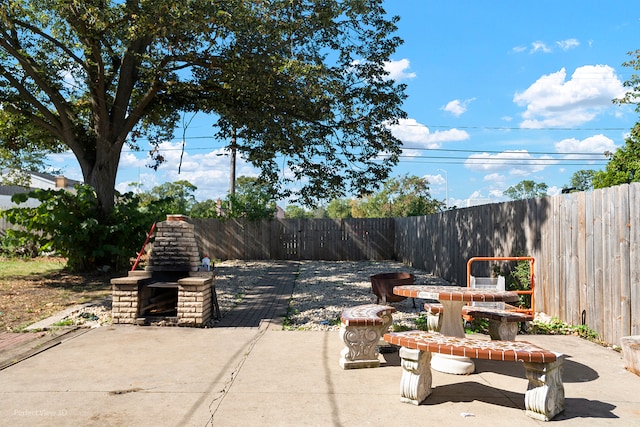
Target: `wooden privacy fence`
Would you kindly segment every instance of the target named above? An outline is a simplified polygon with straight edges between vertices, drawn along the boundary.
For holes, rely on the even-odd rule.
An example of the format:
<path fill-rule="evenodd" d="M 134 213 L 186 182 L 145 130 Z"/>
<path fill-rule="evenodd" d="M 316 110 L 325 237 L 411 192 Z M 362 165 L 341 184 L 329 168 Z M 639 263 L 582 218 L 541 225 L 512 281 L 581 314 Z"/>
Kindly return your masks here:
<path fill-rule="evenodd" d="M 0 216 L 0 237 L 4 236 L 6 232 L 6 230 L 11 229 L 16 229 L 21 228 L 8 222 L 5 217 Z"/>
<path fill-rule="evenodd" d="M 266 220 L 260 221 L 193 219 L 199 244 L 210 256 L 223 259 L 368 260 L 399 260 L 461 285 L 466 285 L 466 263 L 470 258 L 478 256 L 531 256 L 535 258 L 536 309 L 574 325 L 584 324 L 597 332 L 606 342 L 619 343 L 621 336 L 640 335 L 640 182 L 605 189 L 458 209 L 427 216 L 389 219 L 352 219 Z M 490 276 L 490 265 L 479 263 L 472 274 L 478 276 Z"/>
<path fill-rule="evenodd" d="M 473 256 L 502 256 L 523 255 L 535 257 L 536 309 L 574 325 L 585 325 L 599 333 L 602 339 L 610 343 L 619 343 L 622 336 L 640 335 L 640 182 L 600 190 L 460 209 L 423 217 L 396 219 L 396 259 L 460 284 L 465 284 L 465 262 Z M 481 276 L 489 274 L 487 270 L 473 273 Z"/>
<path fill-rule="evenodd" d="M 310 220 L 296 219 L 263 220 L 257 221 L 235 220 L 192 219 L 200 248 L 212 257 L 223 259 L 270 259 L 293 260 L 385 260 L 394 259 L 394 231 L 395 221 L 391 217 L 381 219 L 314 219 Z"/>

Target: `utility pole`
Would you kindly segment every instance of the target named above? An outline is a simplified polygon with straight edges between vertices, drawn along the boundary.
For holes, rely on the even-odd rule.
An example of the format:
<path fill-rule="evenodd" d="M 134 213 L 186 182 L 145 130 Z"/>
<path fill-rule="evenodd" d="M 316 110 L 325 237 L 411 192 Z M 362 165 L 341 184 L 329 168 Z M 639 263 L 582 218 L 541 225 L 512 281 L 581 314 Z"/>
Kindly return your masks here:
<path fill-rule="evenodd" d="M 229 190 L 229 196 L 228 215 L 231 215 L 232 213 L 233 196 L 235 195 L 236 171 L 236 153 L 237 149 L 236 130 L 234 127 L 232 130 L 230 148 L 230 167 Z"/>
<path fill-rule="evenodd" d="M 235 195 L 236 169 L 236 152 L 237 146 L 236 135 L 236 131 L 233 127 L 231 138 L 231 142 L 230 147 L 231 151 L 230 160 L 230 170 L 229 191 L 229 195 Z"/>

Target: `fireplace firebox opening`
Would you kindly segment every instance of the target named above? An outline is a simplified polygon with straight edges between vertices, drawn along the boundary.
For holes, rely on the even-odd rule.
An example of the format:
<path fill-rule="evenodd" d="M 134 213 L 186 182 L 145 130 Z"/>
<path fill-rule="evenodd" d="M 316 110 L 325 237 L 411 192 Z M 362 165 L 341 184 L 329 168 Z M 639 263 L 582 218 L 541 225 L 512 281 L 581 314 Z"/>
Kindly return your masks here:
<path fill-rule="evenodd" d="M 148 285 L 143 285 L 139 287 L 139 307 L 138 318 L 145 318 L 162 317 L 167 318 L 177 317 L 178 297 L 178 287 L 177 283 L 173 284 L 155 283 Z"/>

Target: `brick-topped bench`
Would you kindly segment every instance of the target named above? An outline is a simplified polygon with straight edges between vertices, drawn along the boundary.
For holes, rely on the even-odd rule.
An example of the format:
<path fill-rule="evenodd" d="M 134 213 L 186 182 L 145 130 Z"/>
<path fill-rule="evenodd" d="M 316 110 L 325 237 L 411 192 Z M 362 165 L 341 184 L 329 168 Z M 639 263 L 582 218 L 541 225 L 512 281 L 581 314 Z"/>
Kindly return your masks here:
<path fill-rule="evenodd" d="M 464 306 L 461 315 L 467 318 L 484 318 L 489 320 L 489 334 L 493 340 L 504 340 L 511 341 L 515 340 L 518 330 L 518 323 L 530 321 L 534 319 L 533 315 L 517 311 L 516 307 L 505 304 L 505 309 L 475 306 Z M 430 316 L 438 316 L 442 313 L 443 307 L 441 303 L 425 303 L 424 308 Z"/>
<path fill-rule="evenodd" d="M 342 312 L 341 319 L 340 339 L 346 344 L 341 353 L 340 366 L 344 369 L 379 367 L 380 363 L 378 356 L 378 345 L 383 334 L 387 332 L 393 321 L 392 314 L 396 311 L 395 307 L 373 304 L 368 304 L 347 308 Z"/>
<path fill-rule="evenodd" d="M 471 338 L 461 338 L 445 336 L 436 332 L 414 331 L 386 333 L 383 339 L 391 344 L 401 346 L 400 354 L 403 371 L 401 382 L 401 401 L 418 405 L 431 394 L 432 375 L 430 366 L 432 353 L 498 361 L 523 361 L 529 383 L 525 396 L 526 415 L 546 422 L 564 410 L 564 389 L 562 381 L 562 367 L 564 356 L 526 342 L 518 341 L 501 341 Z"/>
<path fill-rule="evenodd" d="M 489 325 L 488 330 L 490 337 L 494 340 L 506 340 L 511 341 L 515 340 L 518 330 L 518 323 L 531 321 L 535 318 L 529 314 L 510 309 L 502 309 L 482 308 L 470 306 L 467 311 L 467 315 L 476 318 L 484 318 L 489 320 Z"/>

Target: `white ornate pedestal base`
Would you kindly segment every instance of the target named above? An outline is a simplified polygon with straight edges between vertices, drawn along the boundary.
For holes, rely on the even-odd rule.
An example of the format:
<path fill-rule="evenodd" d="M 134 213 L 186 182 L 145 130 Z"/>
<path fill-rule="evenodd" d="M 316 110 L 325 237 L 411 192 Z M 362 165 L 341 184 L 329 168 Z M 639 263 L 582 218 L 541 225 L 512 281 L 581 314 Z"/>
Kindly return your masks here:
<path fill-rule="evenodd" d="M 491 319 L 489 322 L 488 332 L 492 340 L 498 340 L 515 341 L 518 331 L 518 322 L 508 322 L 505 320 L 495 320 Z"/>
<path fill-rule="evenodd" d="M 458 375 L 467 375 L 473 373 L 475 370 L 475 364 L 470 358 L 446 355 L 435 353 L 431 360 L 431 367 L 435 370 L 439 372 Z"/>
<path fill-rule="evenodd" d="M 464 301 L 441 301 L 443 308 L 443 313 L 439 316 L 443 316 L 440 333 L 447 336 L 458 337 L 465 337 L 465 333 L 462 321 L 461 314 Z M 470 358 L 464 357 L 443 355 L 435 353 L 431 362 L 431 367 L 437 371 L 450 374 L 465 375 L 475 372 L 475 364 Z"/>
<path fill-rule="evenodd" d="M 427 330 L 435 332 L 440 332 L 442 324 L 442 318 L 440 314 L 438 313 L 432 313 L 428 312 L 426 318 L 427 316 Z"/>
<path fill-rule="evenodd" d="M 341 352 L 341 356 L 339 363 L 343 369 L 372 368 L 380 366 L 378 346 L 380 345 L 381 338 L 391 325 L 393 321 L 391 312 L 382 312 L 377 325 L 366 321 L 361 322 L 352 320 L 348 326 L 343 320 L 339 334 L 341 339 L 345 345 Z M 370 323 L 368 324 L 358 324 L 360 323 Z"/>
<path fill-rule="evenodd" d="M 562 379 L 564 356 L 558 354 L 558 358 L 555 362 L 547 363 L 533 363 L 525 362 L 526 375 L 529 381 L 527 392 L 525 394 L 525 404 L 526 414 L 533 418 L 544 421 L 548 421 L 556 415 L 564 410 L 564 390 Z"/>
<path fill-rule="evenodd" d="M 358 326 L 343 327 L 340 330 L 340 336 L 342 340 L 346 345 L 341 352 L 341 357 L 339 363 L 343 369 L 380 367 L 380 363 L 378 356 L 379 353 L 377 349 L 381 335 L 377 328 Z"/>
<path fill-rule="evenodd" d="M 430 364 L 432 353 L 418 350 L 401 347 L 399 353 L 401 360 L 401 365 L 403 369 L 400 386 L 400 390 L 401 394 L 400 401 L 404 403 L 409 403 L 418 405 L 428 397 L 431 393 L 432 376 Z"/>

